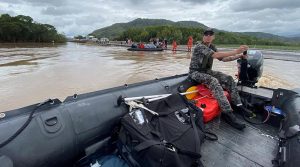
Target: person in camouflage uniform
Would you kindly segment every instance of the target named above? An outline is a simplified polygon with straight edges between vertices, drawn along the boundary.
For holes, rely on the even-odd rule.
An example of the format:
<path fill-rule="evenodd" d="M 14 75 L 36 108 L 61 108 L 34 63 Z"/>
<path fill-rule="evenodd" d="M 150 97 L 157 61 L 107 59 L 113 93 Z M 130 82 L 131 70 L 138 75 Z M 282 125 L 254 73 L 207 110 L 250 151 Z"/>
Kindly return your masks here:
<path fill-rule="evenodd" d="M 217 100 L 222 111 L 222 118 L 228 123 L 232 126 L 240 130 L 245 129 L 245 124 L 240 123 L 236 118 L 232 112 L 233 111 L 229 102 L 223 92 L 223 89 L 229 91 L 232 100 L 232 104 L 237 106 L 237 108 L 246 111 L 247 115 L 252 114 L 252 112 L 243 107 L 236 85 L 233 78 L 229 75 L 224 74 L 224 73 L 212 70 L 213 60 L 215 58 L 221 61 L 232 61 L 242 57 L 247 58 L 246 55 L 240 54 L 248 49 L 248 46 L 242 45 L 237 49 L 233 51 L 223 52 L 218 52 L 217 48 L 211 43 L 214 39 L 214 33 L 213 29 L 209 28 L 204 31 L 202 43 L 196 45 L 191 59 L 189 71 L 189 76 L 194 80 L 199 83 L 206 84 L 212 92 L 214 96 Z"/>

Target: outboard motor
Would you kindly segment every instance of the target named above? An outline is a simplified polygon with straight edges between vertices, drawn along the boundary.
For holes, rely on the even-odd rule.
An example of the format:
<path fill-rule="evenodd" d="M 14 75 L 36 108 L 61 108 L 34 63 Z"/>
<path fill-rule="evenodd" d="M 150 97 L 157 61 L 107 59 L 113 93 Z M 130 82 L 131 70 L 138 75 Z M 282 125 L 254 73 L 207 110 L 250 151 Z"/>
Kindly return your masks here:
<path fill-rule="evenodd" d="M 245 56 L 247 53 L 248 58 L 246 59 L 241 59 L 237 60 L 239 68 L 238 78 L 239 78 L 238 84 L 244 86 L 255 87 L 255 85 L 258 81 L 262 74 L 263 70 L 263 56 L 261 52 L 256 50 L 248 50 L 243 53 Z"/>

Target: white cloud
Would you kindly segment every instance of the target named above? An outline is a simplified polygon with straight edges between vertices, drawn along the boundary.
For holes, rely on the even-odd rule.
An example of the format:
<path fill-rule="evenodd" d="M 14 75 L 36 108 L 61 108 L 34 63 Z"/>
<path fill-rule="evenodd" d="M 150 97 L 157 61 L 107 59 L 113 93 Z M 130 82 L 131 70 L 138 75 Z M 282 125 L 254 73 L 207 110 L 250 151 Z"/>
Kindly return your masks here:
<path fill-rule="evenodd" d="M 21 1 L 25 3 L 27 2 L 31 4 L 31 5 L 46 6 L 64 6 L 69 5 L 73 2 L 72 1 L 66 0 L 23 0 Z"/>
<path fill-rule="evenodd" d="M 166 19 L 174 21 L 186 21 L 184 20 L 196 21 L 218 29 L 230 31 L 258 31 L 279 34 L 294 34 L 300 31 L 299 25 L 300 21 L 300 0 L 267 0 L 263 1 L 257 0 L 250 1 L 246 0 L 166 0 L 163 1 L 159 0 L 142 0 L 138 1 L 134 0 L 118 0 L 114 1 L 94 0 L 85 1 L 79 0 L 0 0 L 0 13 L 8 13 L 12 15 L 17 15 L 21 14 L 30 16 L 38 22 L 51 24 L 55 26 L 59 32 L 63 32 L 67 35 L 87 34 L 97 29 L 120 22 L 127 22 L 137 18 L 147 18 Z"/>
<path fill-rule="evenodd" d="M 57 16 L 68 15 L 77 14 L 83 12 L 80 9 L 72 7 L 54 7 L 51 6 L 47 7 L 48 8 L 42 10 L 41 13 L 41 14 L 50 15 Z"/>
<path fill-rule="evenodd" d="M 0 14 L 6 13 L 11 15 L 15 15 L 15 12 L 11 10 L 7 10 L 6 7 L 7 9 L 9 5 L 7 4 L 1 4 L 0 2 Z"/>
<path fill-rule="evenodd" d="M 249 1 L 241 0 L 232 0 L 232 9 L 235 11 L 252 11 L 254 12 L 259 10 L 268 9 L 291 9 L 300 8 L 300 1 L 298 0 L 262 0 L 264 1 L 258 0 L 253 0 Z"/>

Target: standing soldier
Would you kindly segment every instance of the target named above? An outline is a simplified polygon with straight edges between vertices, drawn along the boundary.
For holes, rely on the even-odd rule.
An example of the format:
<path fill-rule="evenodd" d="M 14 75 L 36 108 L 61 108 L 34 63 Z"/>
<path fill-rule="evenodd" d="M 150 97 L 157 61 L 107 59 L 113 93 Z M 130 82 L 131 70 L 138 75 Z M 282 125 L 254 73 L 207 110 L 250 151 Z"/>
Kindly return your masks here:
<path fill-rule="evenodd" d="M 177 48 L 177 45 L 176 40 L 173 40 L 172 47 L 173 47 L 172 50 L 174 52 L 176 52 Z"/>
<path fill-rule="evenodd" d="M 223 92 L 223 88 L 229 91 L 232 101 L 233 105 L 236 105 L 238 109 L 245 113 L 248 117 L 249 116 L 254 114 L 243 106 L 237 90 L 236 85 L 232 77 L 221 72 L 215 71 L 212 70 L 213 60 L 215 58 L 219 60 L 224 62 L 228 61 L 232 61 L 242 57 L 247 58 L 247 56 L 240 54 L 248 49 L 248 46 L 242 45 L 237 49 L 233 51 L 223 52 L 218 52 L 217 48 L 211 43 L 214 39 L 214 33 L 213 29 L 209 28 L 204 31 L 202 43 L 198 44 L 194 49 L 189 69 L 189 75 L 191 78 L 199 83 L 202 83 L 208 86 L 208 87 L 212 92 L 214 96 L 217 100 L 220 107 L 222 111 L 222 118 L 229 124 L 235 128 L 241 130 L 245 128 L 245 124 L 239 122 L 235 116 L 232 112 L 233 111 L 231 107 L 229 102 Z"/>
<path fill-rule="evenodd" d="M 187 46 L 188 52 L 191 52 L 192 47 L 193 43 L 193 39 L 192 36 L 189 36 Z"/>

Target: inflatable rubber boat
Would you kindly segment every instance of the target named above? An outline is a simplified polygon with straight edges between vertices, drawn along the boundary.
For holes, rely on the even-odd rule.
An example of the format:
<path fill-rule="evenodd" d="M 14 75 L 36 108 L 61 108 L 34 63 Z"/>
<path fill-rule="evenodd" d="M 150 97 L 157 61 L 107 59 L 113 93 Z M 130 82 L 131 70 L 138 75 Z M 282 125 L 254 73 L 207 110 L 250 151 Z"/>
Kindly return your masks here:
<path fill-rule="evenodd" d="M 161 48 L 129 48 L 126 50 L 131 51 L 162 51 L 165 49 Z"/>

